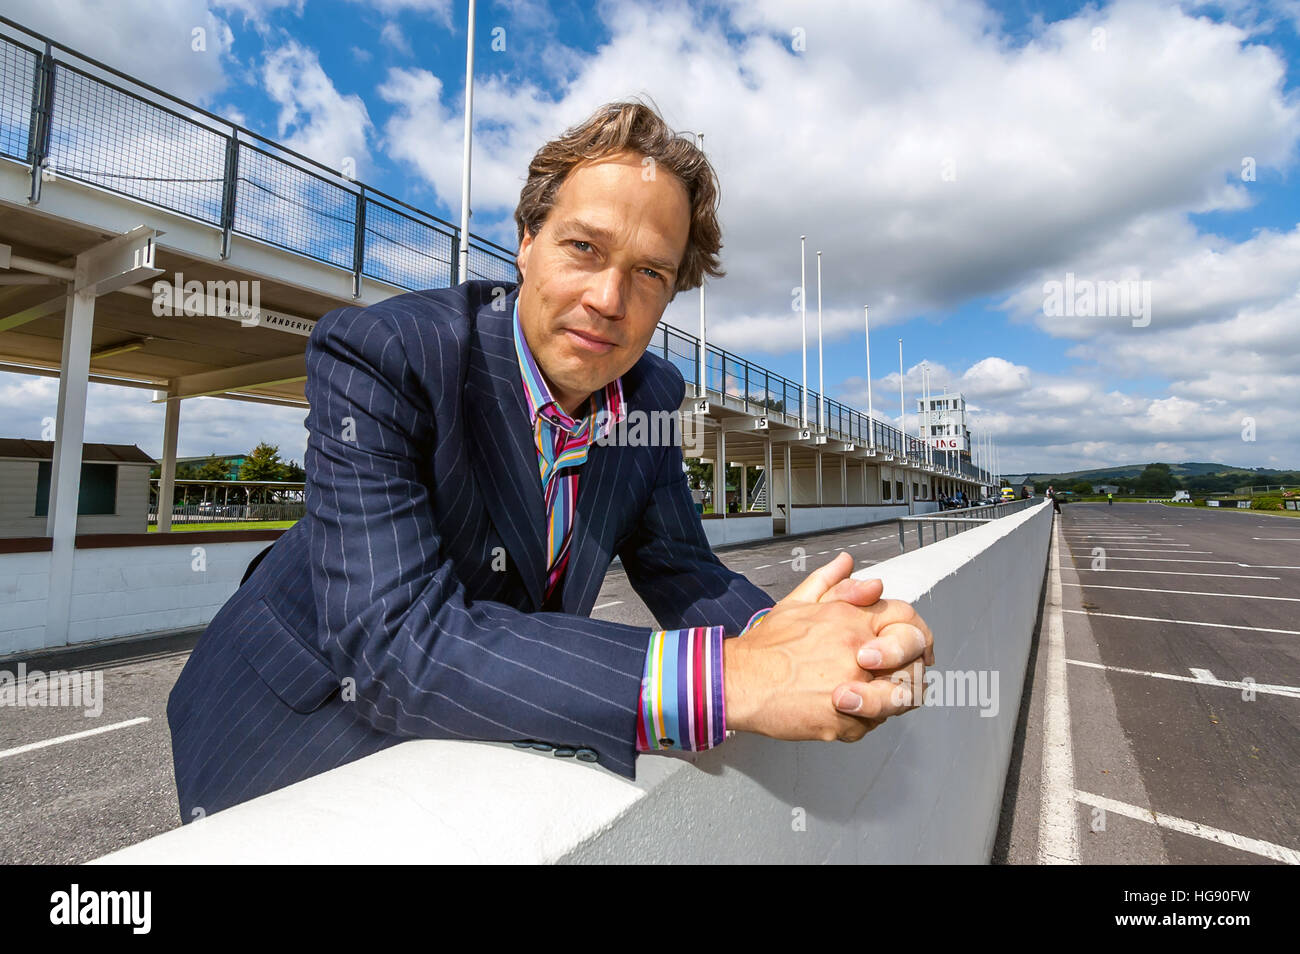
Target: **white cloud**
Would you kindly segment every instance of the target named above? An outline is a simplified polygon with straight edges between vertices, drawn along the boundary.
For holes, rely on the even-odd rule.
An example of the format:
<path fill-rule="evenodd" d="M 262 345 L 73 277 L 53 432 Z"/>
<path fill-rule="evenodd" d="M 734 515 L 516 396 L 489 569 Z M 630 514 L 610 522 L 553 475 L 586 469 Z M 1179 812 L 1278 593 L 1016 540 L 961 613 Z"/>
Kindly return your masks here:
<path fill-rule="evenodd" d="M 288 146 L 332 168 L 341 170 L 346 159 L 351 158 L 355 162 L 358 178 L 364 178 L 365 165 L 371 155 L 367 136 L 374 130 L 366 107 L 360 96 L 340 94 L 331 79 L 322 68 L 316 53 L 293 40 L 268 54 L 263 71 L 263 81 L 268 94 L 280 108 L 277 122 L 279 138 Z"/>
<path fill-rule="evenodd" d="M 380 41 L 389 46 L 396 52 L 406 56 L 412 56 L 412 49 L 399 24 L 394 21 L 387 21 L 380 30 Z"/>
<path fill-rule="evenodd" d="M 228 85 L 224 69 L 233 49 L 233 35 L 226 21 L 214 14 L 203 0 L 175 0 L 161 5 L 154 0 L 115 0 L 110 9 L 96 0 L 61 0 L 56 4 L 45 0 L 7 0 L 4 15 L 81 53 L 162 89 L 181 99 L 207 104 Z"/>

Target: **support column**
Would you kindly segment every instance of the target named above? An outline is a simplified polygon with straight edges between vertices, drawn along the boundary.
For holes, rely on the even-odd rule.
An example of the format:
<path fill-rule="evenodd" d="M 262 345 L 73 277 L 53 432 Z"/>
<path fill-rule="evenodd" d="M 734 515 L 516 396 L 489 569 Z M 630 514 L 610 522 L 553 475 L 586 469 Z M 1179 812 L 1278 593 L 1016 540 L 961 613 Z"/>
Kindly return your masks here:
<path fill-rule="evenodd" d="M 719 426 L 716 439 L 717 446 L 714 467 L 714 513 L 725 519 L 727 510 L 726 499 L 726 469 L 725 430 Z"/>
<path fill-rule="evenodd" d="M 784 458 L 786 501 L 786 534 L 792 533 L 793 511 L 792 472 L 792 465 L 791 444 L 787 441 L 784 445 Z"/>
<path fill-rule="evenodd" d="M 816 494 L 816 502 L 819 506 L 823 504 L 822 456 L 821 450 L 815 450 L 815 472 Z"/>
<path fill-rule="evenodd" d="M 176 454 L 181 398 L 171 396 L 175 390 L 169 390 L 165 406 L 165 414 L 163 452 L 160 468 L 159 492 L 157 522 L 158 532 L 169 532 L 171 528 L 173 506 L 176 463 Z"/>
<path fill-rule="evenodd" d="M 748 510 L 747 477 L 747 465 L 743 464 L 739 464 L 739 482 L 738 486 L 739 496 L 739 512 L 743 513 Z"/>
<path fill-rule="evenodd" d="M 55 444 L 51 469 L 46 534 L 52 538 L 46 624 L 43 646 L 50 647 L 67 645 L 69 638 L 75 542 L 85 426 L 85 417 L 95 298 L 94 290 L 87 288 L 67 295 L 56 417 Z M 84 257 L 79 257 L 75 268 L 76 284 L 84 287 L 87 267 Z"/>
<path fill-rule="evenodd" d="M 841 500 L 842 505 L 847 506 L 848 502 L 847 487 L 847 457 L 842 454 L 840 458 L 841 462 L 840 472 Z"/>

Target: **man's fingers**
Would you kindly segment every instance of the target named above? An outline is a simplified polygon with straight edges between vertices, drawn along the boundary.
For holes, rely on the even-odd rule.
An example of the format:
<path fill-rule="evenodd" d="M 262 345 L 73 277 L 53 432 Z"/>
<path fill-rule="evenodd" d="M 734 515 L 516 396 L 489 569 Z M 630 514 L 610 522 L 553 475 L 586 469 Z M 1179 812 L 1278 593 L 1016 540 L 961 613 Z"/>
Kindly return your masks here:
<path fill-rule="evenodd" d="M 841 551 L 833 559 L 823 566 L 813 571 L 790 592 L 785 599 L 799 602 L 816 603 L 834 585 L 849 576 L 853 568 L 853 558 L 845 551 Z"/>
<path fill-rule="evenodd" d="M 879 600 L 883 592 L 883 583 L 879 579 L 861 580 L 850 577 L 834 584 L 826 593 L 821 596 L 818 602 L 843 601 L 861 607 L 872 605 Z"/>
<path fill-rule="evenodd" d="M 837 710 L 842 714 L 870 720 L 881 720 L 905 712 L 919 704 L 921 691 L 906 683 L 894 683 L 888 680 L 878 679 L 868 682 L 853 682 L 842 684 L 833 691 L 832 700 Z"/>
<path fill-rule="evenodd" d="M 926 632 L 911 624 L 898 622 L 886 625 L 876 637 L 865 642 L 858 652 L 857 660 L 860 667 L 867 670 L 896 669 L 919 657 L 926 658 L 927 662 L 932 660 L 931 647 Z"/>

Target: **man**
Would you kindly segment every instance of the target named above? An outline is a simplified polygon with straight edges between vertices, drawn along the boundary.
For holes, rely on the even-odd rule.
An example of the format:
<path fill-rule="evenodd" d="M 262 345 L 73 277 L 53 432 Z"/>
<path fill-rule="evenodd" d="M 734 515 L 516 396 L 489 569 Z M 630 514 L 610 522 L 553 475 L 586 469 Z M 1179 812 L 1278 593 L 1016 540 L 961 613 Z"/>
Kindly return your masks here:
<path fill-rule="evenodd" d="M 181 819 L 191 820 L 415 737 L 509 741 L 595 762 L 633 779 L 637 752 L 709 749 L 735 729 L 782 738 L 856 741 L 889 716 L 907 710 L 933 656 L 931 634 L 908 604 L 880 599 L 880 582 L 851 580 L 852 560 L 843 552 L 777 604 L 712 554 L 686 484 L 680 446 L 608 441 L 632 415 L 677 412 L 685 392 L 681 373 L 646 348 L 670 299 L 720 271 L 715 175 L 702 154 L 643 104 L 612 104 L 538 151 L 517 209 L 519 286 L 479 282 L 394 297 L 369 308 L 341 308 L 320 319 L 307 344 L 307 514 L 279 539 L 204 632 L 168 701 Z M 615 554 L 663 630 L 590 619 L 589 614 Z"/>

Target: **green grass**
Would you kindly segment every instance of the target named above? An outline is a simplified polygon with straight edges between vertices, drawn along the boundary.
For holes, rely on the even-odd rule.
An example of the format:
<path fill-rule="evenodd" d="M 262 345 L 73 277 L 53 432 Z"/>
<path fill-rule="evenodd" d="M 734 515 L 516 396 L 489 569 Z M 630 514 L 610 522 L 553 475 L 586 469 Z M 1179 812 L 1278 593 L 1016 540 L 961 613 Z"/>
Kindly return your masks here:
<path fill-rule="evenodd" d="M 204 523 L 200 522 L 186 523 L 173 523 L 172 528 L 173 532 L 196 531 L 286 529 L 292 527 L 297 521 L 258 521 L 216 522 Z M 150 525 L 147 532 L 157 532 L 158 528 L 154 525 Z"/>

